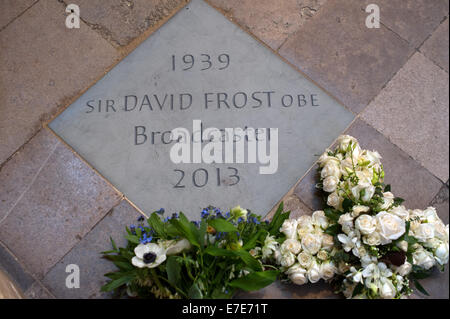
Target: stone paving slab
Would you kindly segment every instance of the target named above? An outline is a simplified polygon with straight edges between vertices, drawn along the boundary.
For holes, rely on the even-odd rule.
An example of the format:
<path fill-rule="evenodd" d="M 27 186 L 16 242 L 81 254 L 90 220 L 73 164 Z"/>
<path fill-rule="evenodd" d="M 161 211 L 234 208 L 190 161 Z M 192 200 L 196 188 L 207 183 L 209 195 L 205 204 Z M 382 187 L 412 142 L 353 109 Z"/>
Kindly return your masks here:
<path fill-rule="evenodd" d="M 80 8 L 80 18 L 97 31 L 106 39 L 115 45 L 122 46 L 129 44 L 134 39 L 147 29 L 154 26 L 169 16 L 181 6 L 187 3 L 189 0 L 111 0 L 107 1 L 101 0 L 78 0 L 77 3 Z"/>
<path fill-rule="evenodd" d="M 440 181 L 403 151 L 392 143 L 368 124 L 358 118 L 345 133 L 357 138 L 360 144 L 363 149 L 376 150 L 382 155 L 382 162 L 386 173 L 385 184 L 391 184 L 393 193 L 397 196 L 405 199 L 404 205 L 410 208 L 415 208 L 422 209 L 426 208 L 439 191 L 443 185 Z M 314 187 L 318 180 L 316 167 L 314 167 L 297 186 L 294 193 L 305 203 L 314 210 L 323 208 L 323 201 L 320 196 L 322 194 Z"/>
<path fill-rule="evenodd" d="M 15 162 L 3 168 L 1 174 L 12 181 L 17 180 L 19 184 L 26 180 L 28 184 L 5 215 L 0 221 L 0 239 L 18 258 L 22 263 L 27 265 L 27 269 L 38 278 L 42 278 L 45 273 L 61 258 L 120 200 L 121 196 L 114 190 L 99 176 L 53 136 L 46 137 L 54 139 L 53 146 L 50 150 L 44 148 L 39 151 L 46 153 L 47 158 L 28 183 L 29 178 L 24 178 L 22 174 L 29 174 L 17 169 L 10 171 L 16 167 Z M 36 137 L 22 150 L 25 154 L 28 148 L 37 149 L 35 143 L 40 145 L 43 141 Z M 23 162 L 22 166 L 26 167 L 33 160 L 34 156 Z M 12 159 L 11 162 L 24 160 L 19 156 Z M 37 150 L 34 157 L 42 158 Z"/>
<path fill-rule="evenodd" d="M 100 77 L 106 68 L 112 64 L 119 55 L 115 49 L 97 33 L 82 23 L 81 29 L 67 29 L 65 25 L 65 6 L 56 1 L 40 1 L 0 32 L 0 135 L 2 139 L 0 146 L 0 163 L 2 163 L 33 136 L 41 127 L 42 122 L 49 119 L 62 106 L 69 100 L 88 87 L 92 82 Z"/>
<path fill-rule="evenodd" d="M 0 31 L 4 28 L 27 9 L 39 0 L 2 0 L 0 3 Z"/>
<path fill-rule="evenodd" d="M 431 172 L 445 183 L 449 178 L 449 123 L 449 75 L 420 53 L 416 53 L 395 76 L 386 87 L 374 100 L 361 115 L 364 120 L 373 126 L 391 141 L 409 154 Z"/>
<path fill-rule="evenodd" d="M 376 3 L 380 9 L 380 19 L 381 23 L 403 38 L 417 49 L 423 42 L 439 25 L 448 13 L 449 9 L 449 0 L 379 0 L 375 1 L 369 0 L 362 0 L 361 7 L 363 11 L 368 4 Z"/>
<path fill-rule="evenodd" d="M 25 297 L 29 299 L 55 299 L 55 295 L 54 297 L 44 286 L 37 282 L 35 282 L 25 293 Z"/>
<path fill-rule="evenodd" d="M 119 247 L 125 247 L 127 241 L 124 237 L 125 231 L 125 226 L 132 224 L 136 224 L 136 219 L 141 215 L 129 204 L 123 200 L 119 205 L 115 207 L 66 255 L 49 272 L 43 279 L 44 285 L 58 298 L 109 298 L 110 294 L 100 292 L 100 287 L 107 282 L 107 278 L 103 276 L 106 273 L 117 269 L 111 262 L 101 258 L 100 252 L 112 249 L 110 238 L 111 236 Z M 65 270 L 68 264 L 75 264 L 79 266 L 80 270 L 80 289 L 68 289 L 65 285 L 65 279 L 67 274 Z"/>
<path fill-rule="evenodd" d="M 378 29 L 369 29 L 365 27 L 365 20 L 367 15 L 361 8 L 359 0 L 336 0 L 327 2 L 312 19 L 297 32 L 289 37 L 278 52 L 283 56 L 336 97 L 354 112 L 359 113 L 378 93 L 389 80 L 403 65 L 414 50 L 407 42 L 394 33 L 382 26 Z"/>
<path fill-rule="evenodd" d="M 219 9 L 232 20 L 236 22 L 251 33 L 264 42 L 273 49 L 276 50 L 282 45 L 289 35 L 301 28 L 328 0 L 259 0 L 255 6 L 255 0 L 209 0 L 208 2 Z"/>
<path fill-rule="evenodd" d="M 38 172 L 46 161 L 48 161 L 49 154 L 53 151 L 58 141 L 49 130 L 41 130 L 33 139 L 33 143 L 29 143 L 26 147 L 17 152 L 13 158 L 0 167 L 0 221 L 4 218 L 13 207 L 20 196 L 30 185 Z"/>
<path fill-rule="evenodd" d="M 445 70 L 445 71 L 449 72 L 449 21 L 448 17 L 425 42 L 420 49 L 423 54 Z"/>
<path fill-rule="evenodd" d="M 12 255 L 11 251 L 0 242 L 0 269 L 7 273 L 8 275 L 18 287 L 23 292 L 30 288 L 34 282 L 34 278 L 25 270 L 17 259 Z"/>

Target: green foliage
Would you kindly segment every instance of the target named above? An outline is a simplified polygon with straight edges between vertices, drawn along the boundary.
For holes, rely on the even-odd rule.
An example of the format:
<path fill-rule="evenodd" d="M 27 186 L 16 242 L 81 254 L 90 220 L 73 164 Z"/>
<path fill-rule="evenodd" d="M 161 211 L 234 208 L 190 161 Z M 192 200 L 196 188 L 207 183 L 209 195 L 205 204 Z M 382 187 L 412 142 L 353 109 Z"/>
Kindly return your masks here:
<path fill-rule="evenodd" d="M 275 281 L 279 271 L 269 270 L 262 263 L 260 255 L 251 255 L 249 251 L 257 247 L 262 247 L 268 234 L 274 235 L 276 240 L 282 241 L 284 237 L 279 231 L 280 227 L 289 216 L 289 212 L 283 212 L 283 204 L 281 204 L 270 223 L 262 222 L 259 216 L 240 210 L 242 219 L 237 216 L 214 213 L 213 208 L 206 208 L 200 221 L 195 223 L 188 220 L 183 213 L 163 220 L 160 212 L 155 212 L 147 220 L 147 226 L 142 222 L 137 226 L 127 227 L 125 237 L 128 241 L 127 247 L 117 247 L 116 243 L 111 239 L 112 250 L 103 252 L 103 258 L 110 260 L 118 270 L 104 275 L 111 280 L 102 287 L 102 291 L 113 291 L 118 295 L 124 296 L 128 290 L 141 298 L 188 298 L 192 299 L 213 298 L 230 298 L 240 289 L 248 291 L 262 288 Z M 189 241 L 191 248 L 170 256 L 162 263 L 152 268 L 137 268 L 131 262 L 135 255 L 134 250 L 139 244 L 166 245 L 160 247 L 170 247 L 182 239 Z"/>
<path fill-rule="evenodd" d="M 245 291 L 249 291 L 258 290 L 263 288 L 273 283 L 277 278 L 279 272 L 274 270 L 269 271 L 255 272 L 249 274 L 245 276 L 234 280 L 230 282 L 230 286 L 241 289 Z"/>

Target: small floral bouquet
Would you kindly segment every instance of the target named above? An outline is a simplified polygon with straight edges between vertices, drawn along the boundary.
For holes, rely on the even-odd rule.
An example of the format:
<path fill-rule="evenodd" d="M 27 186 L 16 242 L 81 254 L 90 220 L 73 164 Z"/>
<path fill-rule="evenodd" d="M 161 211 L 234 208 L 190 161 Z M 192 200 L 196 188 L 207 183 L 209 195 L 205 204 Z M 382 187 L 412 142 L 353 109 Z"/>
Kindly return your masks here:
<path fill-rule="evenodd" d="M 449 226 L 443 224 L 433 207 L 422 210 L 409 210 L 401 205 L 403 200 L 394 196 L 390 191 L 390 186 L 383 184 L 384 173 L 380 154 L 375 151 L 362 150 L 356 139 L 350 136 L 339 136 L 337 148 L 333 151 L 327 150 L 319 159 L 320 183 L 316 184 L 326 195 L 327 207 L 322 211 L 316 211 L 310 216 L 303 216 L 298 219 L 286 219 L 279 230 L 286 235 L 286 240 L 272 251 L 271 256 L 291 282 L 300 285 L 310 282 L 314 283 L 321 279 L 334 283 L 338 292 L 342 292 L 347 298 L 402 298 L 411 295 L 410 280 L 414 282 L 417 289 L 426 295 L 427 293 L 418 281 L 430 275 L 431 269 L 435 266 L 442 268 L 448 263 L 449 249 Z"/>
<path fill-rule="evenodd" d="M 281 241 L 279 230 L 282 224 L 289 216 L 289 212 L 284 212 L 281 204 L 271 222 L 262 222 L 259 217 L 238 206 L 225 213 L 214 207 L 208 207 L 201 212 L 201 220 L 191 222 L 181 213 L 162 219 L 163 209 L 153 213 L 147 221 L 146 226 L 144 217 L 140 217 L 137 224 L 126 228 L 128 244 L 125 248 L 118 248 L 111 238 L 113 250 L 103 252 L 105 258 L 113 262 L 119 270 L 104 275 L 112 280 L 102 287 L 102 291 L 115 291 L 117 295 L 145 298 L 169 298 L 173 299 L 184 298 L 196 299 L 205 298 L 231 298 L 239 289 L 249 291 L 261 289 L 275 281 L 279 273 L 278 268 L 264 262 L 262 249 L 256 247 L 264 245 L 267 237 Z"/>

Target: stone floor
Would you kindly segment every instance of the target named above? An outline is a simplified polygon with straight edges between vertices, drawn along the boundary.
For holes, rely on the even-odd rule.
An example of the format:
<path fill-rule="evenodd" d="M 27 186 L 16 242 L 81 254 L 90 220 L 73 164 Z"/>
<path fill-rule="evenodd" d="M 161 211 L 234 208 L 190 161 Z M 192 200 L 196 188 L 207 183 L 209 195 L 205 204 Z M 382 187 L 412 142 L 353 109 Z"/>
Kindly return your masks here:
<path fill-rule="evenodd" d="M 28 298 L 103 298 L 98 289 L 104 281 L 102 276 L 112 266 L 99 258 L 99 252 L 109 248 L 109 235 L 121 243 L 124 225 L 132 223 L 139 214 L 110 184 L 99 176 L 63 143 L 42 125 L 68 105 L 185 4 L 186 0 L 77 0 L 81 10 L 82 26 L 76 31 L 64 27 L 66 0 L 1 0 L 0 8 L 0 267 L 13 278 Z M 449 53 L 449 0 L 278 0 L 260 0 L 256 6 L 254 0 L 209 0 L 210 4 L 261 41 L 318 84 L 355 113 L 356 119 L 346 132 L 358 138 L 364 148 L 377 149 L 383 156 L 387 179 L 396 194 L 406 199 L 406 206 L 418 208 L 434 205 L 447 224 L 449 219 Z M 315 175 L 312 167 L 285 199 L 295 214 L 304 214 L 320 207 L 320 201 L 314 191 Z M 246 296 L 253 298 L 334 298 L 326 285 L 297 287 L 275 284 L 259 292 Z M 423 283 L 433 298 L 449 298 L 448 267 L 445 274 L 437 274 Z M 65 265 L 77 263 L 82 271 L 80 289 L 65 289 Z M 369 29 L 364 26 L 366 5 L 374 2 L 381 7 L 380 29 Z"/>

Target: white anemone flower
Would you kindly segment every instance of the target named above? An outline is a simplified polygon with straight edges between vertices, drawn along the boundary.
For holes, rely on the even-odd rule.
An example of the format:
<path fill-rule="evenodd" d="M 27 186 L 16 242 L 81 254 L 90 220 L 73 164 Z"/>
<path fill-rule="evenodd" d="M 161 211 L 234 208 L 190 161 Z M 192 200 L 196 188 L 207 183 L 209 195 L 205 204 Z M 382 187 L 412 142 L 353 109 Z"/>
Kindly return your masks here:
<path fill-rule="evenodd" d="M 166 250 L 162 247 L 154 243 L 147 244 L 141 244 L 137 246 L 134 250 L 136 256 L 132 258 L 132 264 L 139 268 L 154 268 L 158 266 L 166 260 Z"/>

